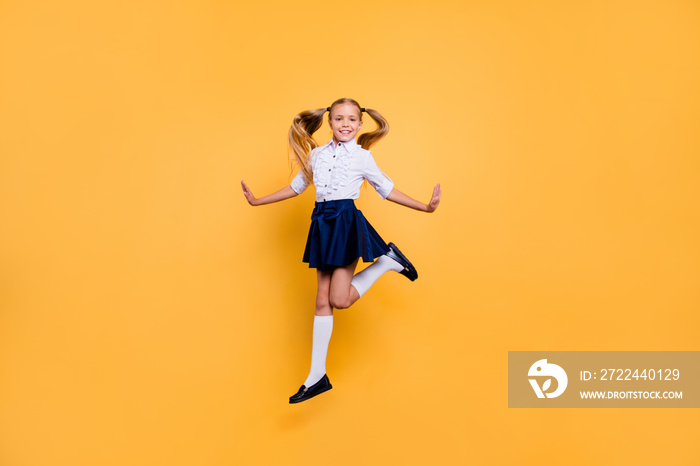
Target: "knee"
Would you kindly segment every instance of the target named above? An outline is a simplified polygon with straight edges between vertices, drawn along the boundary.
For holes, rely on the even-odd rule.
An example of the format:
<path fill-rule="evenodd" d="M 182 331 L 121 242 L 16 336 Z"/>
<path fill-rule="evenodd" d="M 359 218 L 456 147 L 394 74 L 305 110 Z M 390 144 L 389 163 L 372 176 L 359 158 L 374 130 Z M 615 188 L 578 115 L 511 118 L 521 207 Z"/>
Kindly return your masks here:
<path fill-rule="evenodd" d="M 330 303 L 328 299 L 324 299 L 326 300 L 317 300 L 316 302 L 315 315 L 332 315 L 332 308 Z"/>
<path fill-rule="evenodd" d="M 333 308 L 340 309 L 346 309 L 350 307 L 352 303 L 349 296 L 330 296 L 330 304 Z"/>

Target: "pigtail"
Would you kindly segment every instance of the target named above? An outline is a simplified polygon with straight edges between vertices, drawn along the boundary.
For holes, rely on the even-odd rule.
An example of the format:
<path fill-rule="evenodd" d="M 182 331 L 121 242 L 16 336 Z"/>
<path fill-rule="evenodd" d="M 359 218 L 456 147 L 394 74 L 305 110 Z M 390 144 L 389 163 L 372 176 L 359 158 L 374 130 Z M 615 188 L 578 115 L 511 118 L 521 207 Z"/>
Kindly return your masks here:
<path fill-rule="evenodd" d="M 358 137 L 358 143 L 362 148 L 367 150 L 389 133 L 389 123 L 383 118 L 379 112 L 373 109 L 367 108 L 362 110 L 370 116 L 374 120 L 378 127 L 375 131 L 363 134 Z"/>
<path fill-rule="evenodd" d="M 328 109 L 316 109 L 303 111 L 296 115 L 290 128 L 288 138 L 288 148 L 291 156 L 297 163 L 303 175 L 310 184 L 313 178 L 311 167 L 309 165 L 309 155 L 312 150 L 318 146 L 312 135 L 322 126 L 323 120 L 323 116 Z"/>

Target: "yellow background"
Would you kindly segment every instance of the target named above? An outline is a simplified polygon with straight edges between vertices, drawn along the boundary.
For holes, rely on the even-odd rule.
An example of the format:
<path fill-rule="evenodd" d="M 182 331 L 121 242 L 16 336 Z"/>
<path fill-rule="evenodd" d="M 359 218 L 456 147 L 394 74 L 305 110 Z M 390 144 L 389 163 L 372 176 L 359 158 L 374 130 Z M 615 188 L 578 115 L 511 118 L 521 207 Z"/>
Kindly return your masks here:
<path fill-rule="evenodd" d="M 507 408 L 507 350 L 699 350 L 700 122 L 700 5 L 695 1 L 420 1 L 356 2 L 29 1 L 0 4 L 0 463 L 4 466 L 44 465 L 419 464 L 699 464 L 697 409 L 519 410 Z M 286 156 L 286 134 L 294 114 L 348 96 L 383 113 L 393 129 L 372 151 L 379 165 L 407 194 L 427 202 L 434 183 L 443 183 L 443 200 L 436 214 L 426 215 L 382 200 L 369 187 L 357 203 L 386 241 L 395 241 L 417 266 L 420 277 L 414 284 L 397 274 L 385 275 L 353 309 L 337 311 L 327 365 L 334 390 L 293 407 L 286 402 L 307 376 L 316 274 L 300 262 L 314 198 L 313 189 L 285 203 L 251 209 L 240 192 L 242 178 L 258 197 L 283 187 L 294 175 Z M 326 125 L 317 133 L 320 143 L 330 138 Z"/>

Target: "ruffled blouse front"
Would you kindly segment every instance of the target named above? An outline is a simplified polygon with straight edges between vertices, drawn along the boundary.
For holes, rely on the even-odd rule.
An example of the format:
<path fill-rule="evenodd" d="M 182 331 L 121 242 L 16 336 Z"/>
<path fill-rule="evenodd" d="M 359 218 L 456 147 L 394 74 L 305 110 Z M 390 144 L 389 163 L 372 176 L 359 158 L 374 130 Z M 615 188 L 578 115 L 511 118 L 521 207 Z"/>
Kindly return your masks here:
<path fill-rule="evenodd" d="M 382 198 L 386 198 L 394 187 L 394 182 L 378 168 L 372 156 L 371 152 L 362 148 L 353 140 L 346 142 L 341 142 L 334 146 L 332 141 L 313 150 L 310 157 L 310 164 L 313 174 L 313 182 L 316 189 L 316 202 L 322 202 L 340 199 L 357 199 L 360 194 L 360 187 L 365 179 L 371 184 Z M 309 184 L 300 171 L 291 182 L 290 186 L 298 194 L 304 191 Z"/>

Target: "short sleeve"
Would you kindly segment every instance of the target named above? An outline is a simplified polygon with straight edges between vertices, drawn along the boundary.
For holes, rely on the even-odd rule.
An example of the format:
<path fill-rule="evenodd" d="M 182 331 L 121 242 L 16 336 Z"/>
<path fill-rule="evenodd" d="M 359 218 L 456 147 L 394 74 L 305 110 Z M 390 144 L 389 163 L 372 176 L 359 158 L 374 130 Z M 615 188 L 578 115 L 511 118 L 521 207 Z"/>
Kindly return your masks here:
<path fill-rule="evenodd" d="M 394 187 L 393 181 L 379 169 L 370 151 L 366 158 L 364 170 L 364 176 L 382 198 L 386 199 Z"/>
<path fill-rule="evenodd" d="M 309 184 L 301 171 L 299 171 L 290 184 L 290 188 L 298 194 L 301 194 L 308 186 Z"/>

